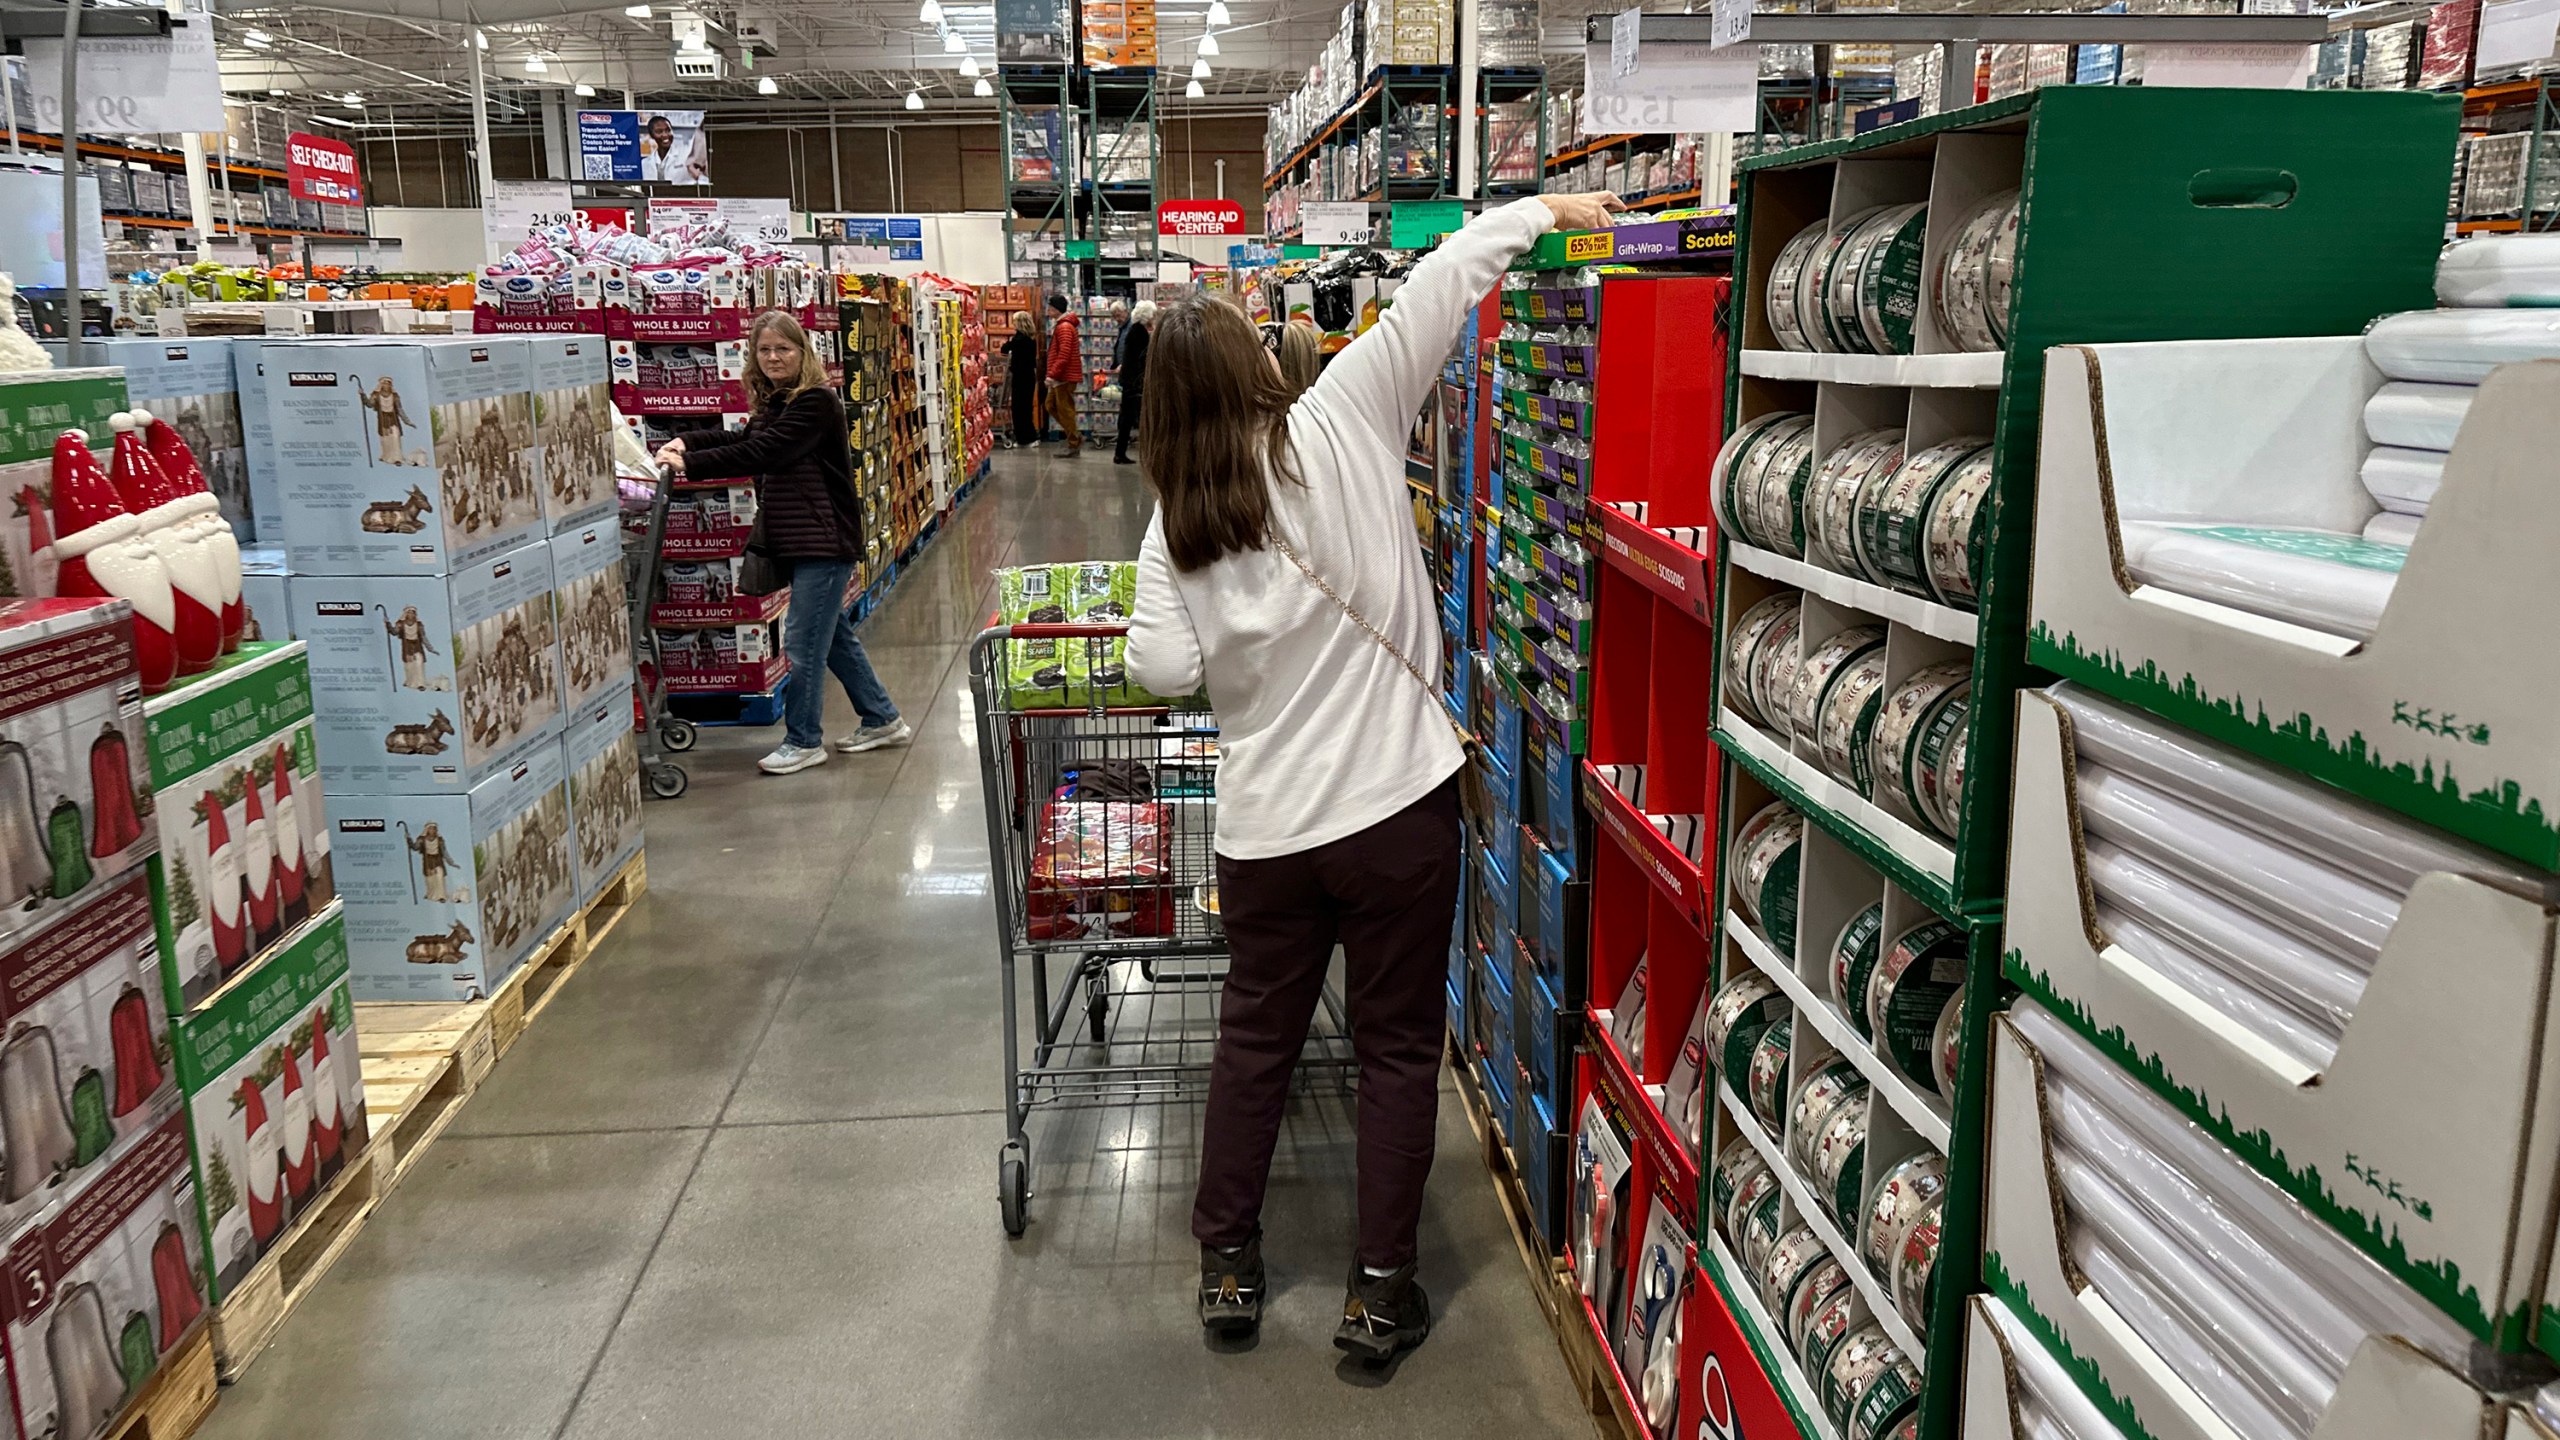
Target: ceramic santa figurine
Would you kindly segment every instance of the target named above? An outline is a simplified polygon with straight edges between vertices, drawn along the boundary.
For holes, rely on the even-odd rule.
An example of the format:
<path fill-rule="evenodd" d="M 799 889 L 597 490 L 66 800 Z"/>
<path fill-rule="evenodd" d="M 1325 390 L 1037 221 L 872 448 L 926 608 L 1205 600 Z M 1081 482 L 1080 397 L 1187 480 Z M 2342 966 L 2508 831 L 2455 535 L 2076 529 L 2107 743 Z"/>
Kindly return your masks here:
<path fill-rule="evenodd" d="M 220 581 L 212 553 L 185 533 L 183 522 L 189 517 L 188 502 L 145 449 L 133 412 L 120 412 L 110 418 L 114 437 L 109 476 L 125 507 L 138 521 L 138 533 L 159 554 L 173 587 L 178 673 L 182 676 L 204 672 L 219 658 L 222 649 Z"/>
<path fill-rule="evenodd" d="M 311 1076 L 317 1156 L 322 1174 L 328 1173 L 339 1159 L 343 1122 L 341 1092 L 328 1041 L 329 1013 L 324 1004 L 312 1016 Z"/>
<path fill-rule="evenodd" d="M 250 944 L 249 919 L 245 902 L 242 860 L 230 837 L 227 815 L 217 792 L 206 791 L 201 806 L 205 814 L 207 852 L 205 902 L 219 974 L 227 979 L 248 959 Z"/>
<path fill-rule="evenodd" d="M 261 1252 L 279 1236 L 284 1226 L 284 1198 L 277 1136 L 266 1110 L 262 1089 L 253 1075 L 242 1079 L 239 1092 L 247 1156 L 243 1195 L 253 1237 Z"/>
<path fill-rule="evenodd" d="M 288 1043 L 280 1048 L 282 1064 L 282 1122 L 283 1162 L 286 1184 L 297 1209 L 311 1199 L 315 1187 L 314 1116 L 312 1102 L 295 1059 L 292 1046 Z"/>
<path fill-rule="evenodd" d="M 306 867 L 292 778 L 294 765 L 291 745 L 279 742 L 273 753 L 274 797 L 270 823 L 274 832 L 278 899 L 281 911 L 280 923 L 283 928 L 292 929 L 308 918 L 309 910 L 305 887 Z"/>
<path fill-rule="evenodd" d="M 275 848 L 260 789 L 252 775 L 244 775 L 243 799 L 244 811 L 241 837 L 242 874 L 250 923 L 250 948 L 254 953 L 272 943 L 281 933 L 275 869 Z"/>
<path fill-rule="evenodd" d="M 88 447 L 86 433 L 73 428 L 57 437 L 53 456 L 52 535 L 48 547 L 58 562 L 54 593 L 71 598 L 122 598 L 131 604 L 135 613 L 135 642 L 140 681 L 147 692 L 165 689 L 178 674 L 177 603 L 168 570 Z"/>
<path fill-rule="evenodd" d="M 197 458 L 176 427 L 139 408 L 133 411 L 149 451 L 186 500 L 188 533 L 213 554 L 221 587 L 223 648 L 226 653 L 236 651 L 246 634 L 247 610 L 242 595 L 240 550 L 235 532 L 225 517 Z"/>

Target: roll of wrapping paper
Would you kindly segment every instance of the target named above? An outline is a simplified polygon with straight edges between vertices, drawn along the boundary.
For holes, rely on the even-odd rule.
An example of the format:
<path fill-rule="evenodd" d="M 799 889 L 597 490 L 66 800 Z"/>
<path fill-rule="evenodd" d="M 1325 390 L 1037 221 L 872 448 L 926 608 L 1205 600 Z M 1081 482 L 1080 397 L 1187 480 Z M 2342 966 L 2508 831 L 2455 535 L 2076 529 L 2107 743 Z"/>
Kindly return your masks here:
<path fill-rule="evenodd" d="M 2360 479 L 2367 491 L 2386 511 L 2423 517 L 2441 482 L 2446 451 L 2379 445 L 2369 451 L 2360 469 Z"/>
<path fill-rule="evenodd" d="M 2125 1440 L 2121 1431 L 2098 1410 L 2054 1355 L 2025 1329 L 2005 1302 L 1987 1298 L 1982 1304 L 2002 1338 L 2017 1379 L 2016 1393 L 2028 1440 Z"/>
<path fill-rule="evenodd" d="M 2202 1131 L 2043 1008 L 2023 999 L 2008 1012 L 2017 1030 L 2043 1056 L 2045 1089 L 2057 1129 L 2073 1144 L 2092 1152 L 2121 1134 L 2120 1156 L 2151 1156 L 2182 1174 L 2231 1223 L 2243 1227 L 2305 1283 L 2326 1294 L 2368 1332 L 2396 1335 L 2458 1371 L 2468 1364 L 2469 1334 L 2213 1138 Z M 2262 1285 L 2270 1276 L 2254 1273 L 2246 1278 Z"/>
<path fill-rule="evenodd" d="M 2363 527 L 2363 538 L 2371 542 L 2406 547 L 2413 544 L 2420 527 L 2421 516 L 2401 514 L 2386 510 L 2379 513 Z"/>
<path fill-rule="evenodd" d="M 2240 1025 L 2314 1069 L 2324 1069 L 2332 1062 L 2343 1031 L 2333 1023 L 2317 1023 L 2240 977 L 2193 952 L 2162 931 L 2102 902 L 2097 909 L 2098 926 L 2111 941 Z"/>
<path fill-rule="evenodd" d="M 2544 877 L 2509 860 L 2121 704 L 2075 683 L 2062 683 L 2041 692 L 2069 713 L 2080 758 L 2165 791 L 2276 841 L 2306 851 L 2382 890 L 2404 894 L 2420 875 L 2442 870 L 2528 893 L 2539 893 Z"/>
<path fill-rule="evenodd" d="M 2364 406 L 2363 423 L 2367 438 L 2375 445 L 2449 451 L 2478 387 L 2473 385 L 2399 381 L 2388 381 L 2377 389 Z"/>
<path fill-rule="evenodd" d="M 2435 289 L 2438 302 L 2446 306 L 2544 306 L 2560 304 L 2560 239 L 2541 234 L 2479 234 L 2458 240 L 2441 254 L 2436 266 Z"/>
<path fill-rule="evenodd" d="M 2209 963 L 2219 972 L 2322 1023 L 2323 1030 L 2342 1036 L 2369 975 L 2345 960 L 2224 901 L 2114 844 L 2098 839 L 2087 844 L 2089 873 L 2099 902 L 2152 927 L 2190 955 Z"/>
<path fill-rule="evenodd" d="M 2560 357 L 2560 309 L 2440 309 L 2387 315 L 2369 325 L 2364 338 L 2368 358 L 2391 380 L 2478 385 L 2497 365 Z"/>
<path fill-rule="evenodd" d="M 2306 1431 L 2260 1397 L 2215 1338 L 2201 1333 L 2159 1284 L 2104 1239 L 2094 1225 L 2080 1224 L 2072 1227 L 2071 1255 L 2093 1288 L 2167 1367 L 2190 1386 L 2208 1406 L 2246 1440 L 2306 1440 Z"/>
<path fill-rule="evenodd" d="M 2290 847 L 2233 825 L 2202 809 L 2116 773 L 2092 767 L 2078 772 L 2078 790 L 2084 825 L 2097 838 L 2111 840 L 2195 886 L 2292 933 L 2368 973 L 2399 912 L 2401 895 L 2384 891 Z"/>
<path fill-rule="evenodd" d="M 2369 544 L 2356 535 L 2307 529 L 2165 524 L 2128 521 L 2121 526 L 2125 562 L 2141 583 L 2354 640 L 2367 639 L 2375 629 L 2392 592 L 2405 553 Z"/>

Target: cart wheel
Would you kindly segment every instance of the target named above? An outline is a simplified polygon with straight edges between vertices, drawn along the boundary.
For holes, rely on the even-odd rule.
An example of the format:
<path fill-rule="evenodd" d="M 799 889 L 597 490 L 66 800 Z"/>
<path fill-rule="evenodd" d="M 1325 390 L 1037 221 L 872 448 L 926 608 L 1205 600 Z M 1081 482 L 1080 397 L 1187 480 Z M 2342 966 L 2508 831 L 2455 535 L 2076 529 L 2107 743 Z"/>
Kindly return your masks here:
<path fill-rule="evenodd" d="M 1029 1196 L 1027 1158 L 1018 1144 L 1008 1141 L 999 1152 L 999 1202 L 1003 1225 L 1009 1237 L 1018 1238 L 1024 1233 L 1027 1223 L 1027 1204 Z"/>
<path fill-rule="evenodd" d="M 689 788 L 689 774 L 682 766 L 671 764 L 659 764 L 649 768 L 648 781 L 651 792 L 659 798 L 672 799 L 682 796 Z"/>
<path fill-rule="evenodd" d="M 1086 1009 L 1090 1039 L 1098 1045 L 1107 1039 L 1110 1008 L 1107 984 L 1103 976 L 1097 974 L 1088 980 Z"/>
<path fill-rule="evenodd" d="M 698 736 L 697 729 L 693 721 L 675 717 L 666 717 L 659 720 L 658 735 L 661 746 L 672 752 L 686 752 L 694 749 Z"/>

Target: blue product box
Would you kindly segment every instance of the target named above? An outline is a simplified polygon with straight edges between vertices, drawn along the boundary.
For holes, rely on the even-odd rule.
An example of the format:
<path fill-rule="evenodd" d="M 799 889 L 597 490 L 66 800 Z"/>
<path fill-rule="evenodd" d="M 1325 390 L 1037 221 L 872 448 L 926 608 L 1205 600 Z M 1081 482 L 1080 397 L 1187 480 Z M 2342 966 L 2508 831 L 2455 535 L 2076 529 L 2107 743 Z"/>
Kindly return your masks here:
<path fill-rule="evenodd" d="M 1534 925 L 1524 917 L 1520 930 L 1530 938 L 1537 971 L 1571 1004 L 1579 1005 L 1587 971 L 1590 883 L 1575 880 L 1560 858 L 1524 831 L 1522 862 L 1525 911 L 1535 913 Z"/>
<path fill-rule="evenodd" d="M 1560 1055 L 1569 1059 L 1569 1050 L 1560 1043 L 1560 1014 L 1555 993 L 1541 976 L 1530 974 L 1520 976 L 1514 993 L 1517 1018 L 1514 1053 L 1532 1081 L 1537 1093 L 1560 1105 L 1567 1073 L 1559 1064 Z"/>
<path fill-rule="evenodd" d="M 1485 906 L 1487 920 L 1506 934 L 1516 934 L 1518 926 L 1518 887 L 1512 872 L 1517 862 L 1508 845 L 1495 848 L 1478 847 L 1477 856 L 1477 890 Z"/>
<path fill-rule="evenodd" d="M 465 1001 L 489 996 L 577 904 L 561 746 L 555 743 L 538 747 L 462 794 L 330 795 L 333 870 L 346 919 L 353 993 L 357 1000 Z"/>
<path fill-rule="evenodd" d="M 561 745 L 576 859 L 578 902 L 593 899 L 642 846 L 641 787 L 633 696 L 628 678 L 620 687 L 592 698 L 570 715 Z"/>
<path fill-rule="evenodd" d="M 263 362 L 265 339 L 243 337 L 232 340 L 231 348 L 237 404 L 241 420 L 245 474 L 254 528 L 263 542 L 281 547 L 284 533 L 283 508 L 277 487 L 272 423 L 269 418 L 266 373 Z"/>
<path fill-rule="evenodd" d="M 1471 1049 L 1479 1056 L 1498 1057 L 1505 1070 L 1512 1063 L 1514 1016 L 1513 999 L 1505 950 L 1478 950 L 1474 958 L 1476 973 L 1474 981 L 1469 1039 Z"/>
<path fill-rule="evenodd" d="M 598 335 L 527 335 L 541 500 L 546 523 L 553 534 L 570 531 L 613 516 L 618 506 L 611 459 L 608 342 Z"/>
<path fill-rule="evenodd" d="M 289 562 L 295 575 L 415 575 L 452 573 L 546 535 L 528 345 L 524 337 L 475 336 L 272 342 L 264 346 L 266 397 Z"/>
<path fill-rule="evenodd" d="M 1559 1200 L 1569 1138 L 1555 1130 L 1554 1111 L 1544 1097 L 1525 1091 L 1515 1102 L 1515 1128 L 1511 1147 L 1519 1170 L 1534 1225 L 1548 1253 L 1559 1251 L 1564 1230 Z"/>
<path fill-rule="evenodd" d="M 562 709 L 576 712 L 601 694 L 626 692 L 633 673 L 629 603 L 618 521 L 609 515 L 558 534 L 549 543 L 562 678 Z"/>
<path fill-rule="evenodd" d="M 549 546 L 539 541 L 444 577 L 294 576 L 290 583 L 295 632 L 308 646 L 324 774 L 330 793 L 457 791 L 470 788 L 561 731 L 558 660 Z"/>
<path fill-rule="evenodd" d="M 258 522 L 250 496 L 241 410 L 230 338 L 155 338 L 130 336 L 84 341 L 84 359 L 123 368 L 129 403 L 174 426 L 195 456 L 237 540 L 245 545 L 258 537 Z M 63 356 L 63 342 L 49 341 L 44 345 L 59 366 Z M 92 441 L 102 444 L 106 437 L 100 432 Z"/>
<path fill-rule="evenodd" d="M 242 549 L 242 598 L 249 617 L 245 640 L 283 642 L 293 638 L 294 627 L 289 598 L 288 574 L 285 553 L 281 546 L 261 546 Z"/>
<path fill-rule="evenodd" d="M 1484 1090 L 1488 1110 L 1500 1118 L 1506 1130 L 1512 1123 L 1513 1097 L 1515 1093 L 1513 1078 L 1514 1067 L 1507 1054 L 1479 1056 L 1475 1062 L 1479 1080 Z"/>
<path fill-rule="evenodd" d="M 1585 875 L 1582 859 L 1587 831 L 1578 782 L 1578 767 L 1575 757 L 1561 745 L 1540 746 L 1536 824 L 1542 844 L 1572 875 Z"/>
<path fill-rule="evenodd" d="M 1487 747 L 1500 765 L 1515 776 L 1522 772 L 1524 759 L 1523 742 L 1524 731 L 1522 711 L 1508 689 L 1497 685 L 1492 698 L 1492 732 L 1487 742 Z"/>

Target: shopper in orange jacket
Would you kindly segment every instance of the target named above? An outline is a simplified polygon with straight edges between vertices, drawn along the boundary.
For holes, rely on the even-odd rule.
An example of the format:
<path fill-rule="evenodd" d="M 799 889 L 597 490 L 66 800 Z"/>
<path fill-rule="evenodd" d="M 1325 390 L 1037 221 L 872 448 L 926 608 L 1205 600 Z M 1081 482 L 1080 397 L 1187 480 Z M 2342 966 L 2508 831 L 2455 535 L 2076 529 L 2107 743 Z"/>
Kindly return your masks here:
<path fill-rule="evenodd" d="M 1069 311 L 1069 301 L 1062 295 L 1051 295 L 1047 303 L 1054 320 L 1046 368 L 1045 400 L 1051 417 L 1063 432 L 1067 457 L 1080 455 L 1081 443 L 1076 406 L 1077 387 L 1080 381 L 1081 354 L 1078 321 Z"/>

